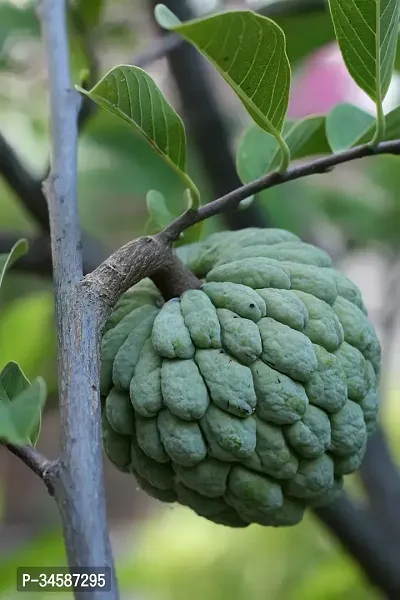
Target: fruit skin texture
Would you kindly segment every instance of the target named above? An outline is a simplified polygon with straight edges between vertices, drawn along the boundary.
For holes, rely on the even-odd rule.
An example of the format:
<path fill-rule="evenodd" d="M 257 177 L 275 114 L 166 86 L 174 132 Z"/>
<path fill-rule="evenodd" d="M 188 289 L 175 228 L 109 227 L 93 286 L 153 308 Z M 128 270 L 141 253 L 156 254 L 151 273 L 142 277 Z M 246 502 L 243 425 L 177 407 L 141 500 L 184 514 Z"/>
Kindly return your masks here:
<path fill-rule="evenodd" d="M 179 256 L 202 282 L 201 290 L 189 290 L 166 303 L 151 280 L 143 280 L 120 298 L 107 324 L 103 340 L 101 387 L 103 411 L 103 443 L 106 454 L 118 469 L 134 475 L 139 485 L 150 495 L 164 502 L 180 502 L 211 521 L 235 528 L 257 523 L 268 526 L 291 526 L 300 522 L 307 507 L 330 503 L 341 491 L 344 476 L 358 469 L 365 454 L 368 437 L 374 430 L 377 422 L 381 352 L 379 341 L 368 317 L 358 288 L 342 274 L 334 270 L 329 255 L 284 230 L 257 228 L 211 235 L 206 241 L 178 249 Z"/>

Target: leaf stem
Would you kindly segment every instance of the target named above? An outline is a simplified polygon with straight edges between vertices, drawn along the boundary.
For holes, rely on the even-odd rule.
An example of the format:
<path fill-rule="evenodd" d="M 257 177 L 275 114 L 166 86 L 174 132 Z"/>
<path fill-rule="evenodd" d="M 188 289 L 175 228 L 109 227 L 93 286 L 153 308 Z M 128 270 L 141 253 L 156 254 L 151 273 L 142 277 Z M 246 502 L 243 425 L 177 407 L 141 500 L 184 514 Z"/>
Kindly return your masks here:
<path fill-rule="evenodd" d="M 276 137 L 278 143 L 281 151 L 281 162 L 279 167 L 277 170 L 282 173 L 283 172 L 287 171 L 288 167 L 289 167 L 290 161 L 291 156 L 289 147 L 282 136 L 279 134 L 277 134 Z"/>
<path fill-rule="evenodd" d="M 184 182 L 187 186 L 187 192 L 185 195 L 188 201 L 187 209 L 192 208 L 196 210 L 201 206 L 201 198 L 200 193 L 197 187 L 194 183 L 189 176 L 182 172 L 181 175 Z"/>
<path fill-rule="evenodd" d="M 376 2 L 375 10 L 376 12 L 376 24 L 375 47 L 375 68 L 376 90 L 376 99 L 377 117 L 376 130 L 373 138 L 370 144 L 375 145 L 384 140 L 385 130 L 385 116 L 383 110 L 383 100 L 381 86 L 382 81 L 381 80 L 381 16 L 380 11 L 381 9 L 380 2 Z"/>
<path fill-rule="evenodd" d="M 376 128 L 374 136 L 371 141 L 371 145 L 376 145 L 384 140 L 386 127 L 386 122 L 380 93 L 376 103 L 377 109 L 377 115 Z"/>
<path fill-rule="evenodd" d="M 55 463 L 49 460 L 38 452 L 33 446 L 19 446 L 12 444 L 6 444 L 7 449 L 24 463 L 29 469 L 43 480 L 50 494 L 53 495 L 54 493 L 53 485 L 49 476 L 50 469 Z"/>

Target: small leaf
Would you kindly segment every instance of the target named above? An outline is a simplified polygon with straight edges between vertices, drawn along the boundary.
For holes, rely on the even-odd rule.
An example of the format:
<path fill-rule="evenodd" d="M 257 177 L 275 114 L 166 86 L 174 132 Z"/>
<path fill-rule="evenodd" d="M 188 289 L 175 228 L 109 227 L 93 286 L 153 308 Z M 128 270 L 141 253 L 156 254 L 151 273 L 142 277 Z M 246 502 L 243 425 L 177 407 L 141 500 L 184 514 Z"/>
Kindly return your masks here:
<path fill-rule="evenodd" d="M 389 112 L 385 117 L 385 132 L 382 141 L 388 141 L 400 139 L 400 107 L 396 107 L 393 111 Z M 358 137 L 353 139 L 350 145 L 350 140 L 349 138 L 347 148 L 369 143 L 374 135 L 376 127 L 374 118 L 368 115 L 371 125 L 364 128 L 361 132 L 361 127 L 359 127 Z M 359 122 L 361 122 L 364 118 L 366 123 L 368 120 L 367 116 L 363 117 L 358 116 Z M 343 141 L 347 133 L 346 132 L 340 134 Z M 338 135 L 331 133 L 331 135 L 336 135 L 337 143 L 339 139 Z M 355 107 L 351 107 L 357 111 L 361 111 Z M 330 115 L 326 116 L 328 121 Z M 333 128 L 333 124 L 331 123 L 330 127 Z M 350 123 L 348 128 L 351 128 Z"/>
<path fill-rule="evenodd" d="M 0 439 L 5 442 L 19 445 L 26 444 L 35 445 L 39 436 L 42 410 L 46 399 L 46 386 L 43 378 L 38 378 L 31 384 L 25 376 L 18 364 L 10 361 L 0 373 Z"/>
<path fill-rule="evenodd" d="M 169 9 L 165 5 L 161 4 L 157 4 L 155 8 L 155 17 L 157 21 L 160 26 L 166 29 L 171 29 L 178 26 L 182 24 L 181 20 Z"/>
<path fill-rule="evenodd" d="M 339 104 L 332 109 L 326 117 L 326 133 L 332 151 L 335 152 L 349 148 L 355 145 L 360 136 L 371 130 L 370 142 L 374 134 L 376 120 L 370 114 L 351 104 Z"/>
<path fill-rule="evenodd" d="M 392 111 L 385 115 L 385 133 L 382 141 L 388 141 L 395 140 L 400 138 L 400 107 L 397 107 Z M 357 141 L 353 144 L 354 146 L 362 144 L 368 143 L 373 135 L 374 133 L 375 127 L 373 124 L 368 130 L 363 133 Z"/>
<path fill-rule="evenodd" d="M 0 286 L 1 286 L 6 270 L 10 268 L 17 260 L 28 252 L 28 243 L 26 239 L 21 239 L 13 246 L 9 254 L 0 254 Z"/>
<path fill-rule="evenodd" d="M 158 226 L 162 228 L 166 227 L 174 218 L 168 209 L 164 195 L 160 192 L 155 190 L 150 190 L 146 196 L 146 203 L 149 214 L 152 222 Z"/>
<path fill-rule="evenodd" d="M 345 63 L 351 76 L 357 84 L 377 104 L 377 125 L 375 141 L 381 140 L 383 135 L 385 123 L 382 106 L 383 101 L 388 91 L 392 76 L 397 44 L 400 13 L 400 0 L 329 0 L 330 8 L 336 34 Z"/>
<path fill-rule="evenodd" d="M 40 376 L 34 381 L 30 387 L 26 389 L 13 400 L 10 406 L 12 418 L 16 428 L 22 438 L 26 437 L 28 443 L 35 445 L 39 436 L 40 430 L 41 415 L 46 399 L 46 383 Z"/>
<path fill-rule="evenodd" d="M 293 160 L 304 158 L 308 156 L 330 153 L 330 148 L 326 137 L 325 128 L 325 117 L 321 116 L 311 116 L 299 121 L 295 122 L 285 136 L 285 140 L 290 149 Z"/>
<path fill-rule="evenodd" d="M 121 65 L 112 69 L 90 90 L 86 90 L 76 85 L 76 89 L 88 96 L 99 105 L 121 118 L 134 128 L 136 133 L 141 134 L 155 151 L 176 171 L 191 192 L 191 202 L 197 207 L 200 200 L 200 195 L 197 188 L 186 172 L 186 138 L 183 122 L 165 98 L 163 94 L 149 75 L 137 66 Z"/>
<path fill-rule="evenodd" d="M 291 75 L 290 65 L 286 53 L 286 45 L 284 33 L 276 23 L 269 19 L 247 10 L 223 13 L 182 23 L 163 5 L 157 5 L 155 11 L 156 18 L 162 27 L 179 33 L 183 38 L 191 43 L 210 61 L 236 93 L 255 122 L 263 129 L 271 134 L 277 139 L 281 149 L 283 160 L 282 168 L 286 168 L 289 158 L 289 154 L 281 136 L 288 105 Z"/>
<path fill-rule="evenodd" d="M 246 183 L 256 179 L 268 173 L 271 169 L 275 154 L 279 148 L 276 139 L 255 125 L 251 125 L 241 138 L 239 142 L 236 159 L 238 174 L 242 181 Z"/>
<path fill-rule="evenodd" d="M 277 142 L 272 136 L 255 126 L 251 126 L 241 139 L 237 154 L 237 170 L 242 181 L 246 183 L 262 176 L 276 169 L 279 164 L 279 148 Z M 312 116 L 296 122 L 286 122 L 284 130 L 284 139 L 290 151 L 292 160 L 301 159 L 308 156 L 325 154 L 331 152 L 325 133 L 325 118 L 321 116 Z"/>
<path fill-rule="evenodd" d="M 255 195 L 253 195 L 243 200 L 239 203 L 238 210 L 244 210 L 248 208 L 248 207 L 252 205 L 255 199 Z"/>
<path fill-rule="evenodd" d="M 11 360 L 2 370 L 0 373 L 0 396 L 3 400 L 4 397 L 10 401 L 24 391 L 24 390 L 31 385 L 29 381 L 18 364 Z"/>

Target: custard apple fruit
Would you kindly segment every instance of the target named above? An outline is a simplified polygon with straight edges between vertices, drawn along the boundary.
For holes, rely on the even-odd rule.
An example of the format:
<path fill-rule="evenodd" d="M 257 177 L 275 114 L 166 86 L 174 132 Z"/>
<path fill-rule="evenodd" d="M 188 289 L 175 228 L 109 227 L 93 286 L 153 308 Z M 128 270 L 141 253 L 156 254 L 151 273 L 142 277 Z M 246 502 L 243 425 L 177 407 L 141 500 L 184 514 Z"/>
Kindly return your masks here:
<path fill-rule="evenodd" d="M 368 437 L 377 425 L 381 348 L 357 287 L 332 267 L 331 259 L 323 250 L 302 242 L 295 234 L 279 229 L 253 229 L 211 235 L 207 240 L 178 250 L 179 255 L 202 283 L 201 290 L 189 290 L 166 303 L 152 281 L 145 279 L 122 296 L 107 323 L 102 350 L 101 389 L 103 413 L 103 443 L 106 454 L 118 469 L 134 475 L 141 488 L 160 501 L 182 503 L 210 521 L 233 527 L 244 527 L 254 522 L 268 526 L 289 526 L 300 522 L 307 507 L 328 504 L 341 490 L 344 476 L 357 470 L 364 457 Z"/>

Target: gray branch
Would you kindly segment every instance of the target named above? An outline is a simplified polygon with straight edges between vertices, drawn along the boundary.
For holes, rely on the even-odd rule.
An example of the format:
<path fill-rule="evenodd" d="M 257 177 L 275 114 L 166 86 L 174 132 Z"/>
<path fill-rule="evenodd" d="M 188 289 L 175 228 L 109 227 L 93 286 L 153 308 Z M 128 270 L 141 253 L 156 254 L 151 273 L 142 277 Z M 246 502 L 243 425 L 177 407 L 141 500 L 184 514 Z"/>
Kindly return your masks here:
<path fill-rule="evenodd" d="M 400 596 L 400 558 L 398 550 L 392 546 L 386 534 L 372 517 L 370 513 L 362 507 L 355 508 L 349 498 L 344 493 L 339 499 L 328 506 L 314 509 L 314 512 L 324 525 L 336 535 L 347 552 L 356 558 L 370 582 L 383 591 L 387 600 L 397 600 Z"/>
<path fill-rule="evenodd" d="M 101 439 L 101 415 L 98 389 L 100 354 L 100 336 L 101 312 L 82 291 L 81 281 L 83 274 L 77 200 L 77 143 L 78 139 L 77 118 L 81 99 L 71 88 L 65 0 L 42 0 L 39 12 L 49 70 L 52 138 L 51 169 L 44 186 L 49 209 L 55 295 L 56 318 L 58 334 L 58 369 L 61 427 L 61 457 L 49 473 L 60 512 L 69 564 L 73 566 L 98 567 L 111 567 L 113 578 L 111 593 L 90 593 L 91 598 L 117 598 L 118 594 L 106 518 Z M 76 594 L 83 599 L 88 594 Z"/>

